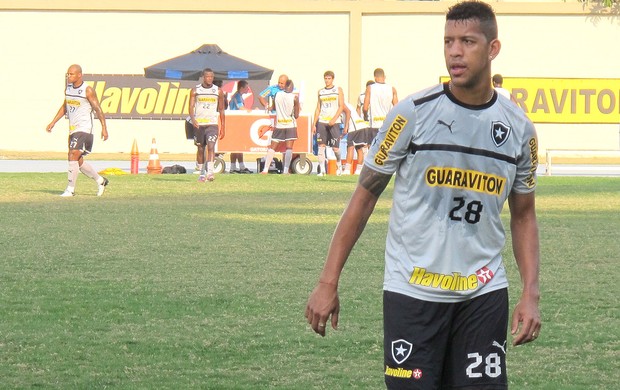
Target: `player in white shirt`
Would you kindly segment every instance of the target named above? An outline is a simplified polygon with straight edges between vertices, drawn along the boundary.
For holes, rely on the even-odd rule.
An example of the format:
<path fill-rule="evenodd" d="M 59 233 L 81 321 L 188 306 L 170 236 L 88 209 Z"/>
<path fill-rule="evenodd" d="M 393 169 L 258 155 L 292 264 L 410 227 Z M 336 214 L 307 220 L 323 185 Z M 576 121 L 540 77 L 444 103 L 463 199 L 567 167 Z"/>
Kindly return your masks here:
<path fill-rule="evenodd" d="M 298 96 L 293 94 L 294 84 L 292 80 L 288 79 L 285 83 L 284 89 L 276 93 L 274 99 L 274 103 L 276 114 L 275 128 L 271 137 L 271 144 L 266 155 L 264 167 L 260 174 L 267 174 L 276 150 L 280 143 L 285 143 L 284 161 L 283 174 L 288 174 L 292 158 L 292 151 L 294 142 L 297 138 L 297 124 L 296 120 L 299 116 L 300 108 Z"/>
<path fill-rule="evenodd" d="M 376 136 L 384 121 L 387 114 L 398 101 L 396 89 L 392 86 L 385 83 L 385 73 L 383 69 L 377 67 L 374 71 L 375 83 L 367 86 L 365 94 L 363 107 L 364 117 L 368 117 L 369 125 L 367 132 L 366 141 L 369 146 Z"/>
<path fill-rule="evenodd" d="M 215 145 L 218 139 L 224 138 L 225 134 L 225 97 L 222 91 L 218 86 L 214 84 L 214 73 L 212 69 L 207 68 L 202 71 L 202 82 L 190 90 L 189 108 L 188 108 L 191 120 L 194 127 L 194 142 L 197 147 L 197 166 L 200 170 L 200 175 L 198 180 L 202 182 L 214 180 L 214 171 Z"/>
<path fill-rule="evenodd" d="M 339 147 L 340 139 L 342 135 L 340 127 L 341 119 L 341 114 L 344 108 L 344 95 L 341 87 L 335 86 L 333 83 L 335 76 L 333 71 L 326 71 L 324 74 L 325 87 L 318 91 L 318 96 L 317 105 L 314 116 L 313 130 L 313 134 L 317 134 L 319 171 L 317 175 L 321 176 L 327 171 L 326 156 L 326 147 L 331 147 L 337 160 L 337 175 L 341 175 L 341 160 Z"/>
<path fill-rule="evenodd" d="M 65 100 L 50 124 L 46 128 L 46 132 L 51 132 L 54 126 L 63 116 L 67 115 L 69 122 L 68 184 L 61 196 L 70 197 L 74 195 L 76 183 L 79 172 L 83 173 L 95 181 L 98 186 L 97 196 L 102 196 L 108 184 L 108 179 L 99 175 L 91 165 L 84 161 L 83 157 L 91 152 L 93 144 L 93 121 L 92 112 L 96 114 L 101 124 L 101 139 L 106 142 L 108 135 L 106 121 L 95 92 L 93 88 L 84 83 L 81 65 L 74 64 L 69 67 L 66 74 L 68 84 L 65 93 Z"/>
<path fill-rule="evenodd" d="M 393 199 L 385 251 L 384 298 L 384 377 L 388 389 L 507 389 L 506 364 L 507 333 L 509 309 L 506 272 L 502 259 L 505 237 L 501 216 L 503 206 L 508 202 L 513 251 L 523 285 L 519 302 L 515 306 L 510 327 L 513 346 L 531 342 L 539 336 L 541 325 L 539 309 L 539 244 L 535 202 L 536 172 L 538 161 L 537 137 L 533 124 L 517 106 L 498 96 L 491 84 L 491 63 L 501 50 L 495 15 L 490 5 L 480 1 L 462 1 L 450 7 L 446 16 L 444 40 L 444 55 L 450 81 L 411 95 L 399 102 L 389 113 L 369 152 L 358 184 L 333 236 L 322 273 L 308 301 L 305 315 L 313 330 L 324 337 L 328 319 L 335 330 L 339 319 L 338 284 L 343 267 L 382 193 L 394 175 Z"/>
<path fill-rule="evenodd" d="M 512 101 L 513 103 L 518 104 L 516 100 L 512 94 L 508 90 L 503 87 L 503 76 L 500 74 L 495 74 L 492 78 L 493 85 L 496 91 L 501 95 Z"/>
<path fill-rule="evenodd" d="M 364 131 L 369 127 L 369 123 L 359 116 L 354 106 L 345 101 L 344 113 L 343 113 L 345 126 L 344 131 L 347 135 L 347 147 L 346 164 L 342 170 L 342 175 L 350 175 L 354 156 L 357 152 L 357 166 L 355 174 L 360 174 L 365 154 L 362 150 L 367 147 L 364 137 L 365 135 Z"/>

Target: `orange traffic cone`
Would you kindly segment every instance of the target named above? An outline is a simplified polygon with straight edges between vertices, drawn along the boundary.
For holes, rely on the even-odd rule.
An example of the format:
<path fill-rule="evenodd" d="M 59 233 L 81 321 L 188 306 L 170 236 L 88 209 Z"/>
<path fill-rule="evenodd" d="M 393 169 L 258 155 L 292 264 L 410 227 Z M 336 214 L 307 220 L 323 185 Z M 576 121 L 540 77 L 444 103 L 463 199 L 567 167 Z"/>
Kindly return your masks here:
<path fill-rule="evenodd" d="M 131 158 L 130 173 L 133 174 L 138 174 L 139 168 L 139 155 L 136 138 L 134 139 L 131 151 Z"/>
<path fill-rule="evenodd" d="M 147 173 L 150 174 L 160 174 L 162 173 L 162 169 L 159 158 L 155 138 L 153 138 L 152 141 L 152 146 L 151 148 L 149 160 L 147 168 Z"/>

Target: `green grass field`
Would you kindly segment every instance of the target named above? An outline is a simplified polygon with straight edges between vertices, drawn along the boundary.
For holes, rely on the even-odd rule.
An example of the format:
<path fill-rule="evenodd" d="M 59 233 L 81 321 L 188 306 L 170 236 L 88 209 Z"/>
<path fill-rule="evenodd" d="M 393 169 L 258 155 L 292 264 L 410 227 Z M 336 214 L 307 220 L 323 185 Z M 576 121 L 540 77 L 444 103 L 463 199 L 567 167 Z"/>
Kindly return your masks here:
<path fill-rule="evenodd" d="M 197 183 L 195 175 L 158 175 L 112 176 L 105 196 L 97 199 L 95 184 L 81 174 L 75 198 L 58 198 L 66 183 L 66 174 L 4 174 L 0 174 L 0 388 L 152 389 L 156 388 L 253 389 L 383 389 L 381 297 L 384 241 L 391 200 L 391 186 L 383 195 L 343 274 L 340 291 L 342 307 L 339 330 L 322 339 L 310 331 L 303 316 L 306 300 L 318 277 L 331 234 L 355 185 L 356 177 L 219 175 L 214 183 Z M 543 330 L 537 342 L 507 351 L 510 389 L 611 389 L 620 387 L 620 287 L 620 178 L 583 178 L 541 177 L 537 193 L 542 257 L 541 275 Z M 519 278 L 509 244 L 504 254 L 511 281 L 511 307 L 519 295 Z"/>

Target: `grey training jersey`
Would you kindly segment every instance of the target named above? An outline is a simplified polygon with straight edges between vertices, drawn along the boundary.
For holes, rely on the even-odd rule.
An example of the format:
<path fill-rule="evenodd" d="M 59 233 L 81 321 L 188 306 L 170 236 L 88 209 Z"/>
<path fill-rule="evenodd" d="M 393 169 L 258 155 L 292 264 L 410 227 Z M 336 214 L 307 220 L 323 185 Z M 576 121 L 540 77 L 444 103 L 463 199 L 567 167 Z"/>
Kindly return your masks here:
<path fill-rule="evenodd" d="M 450 92 L 446 83 L 409 96 L 397 104 L 388 115 L 365 160 L 366 166 L 381 173 L 396 174 L 394 186 L 393 203 L 386 242 L 384 289 L 425 300 L 439 302 L 456 302 L 466 300 L 507 286 L 507 278 L 501 255 L 505 242 L 505 233 L 499 216 L 510 192 L 529 193 L 536 187 L 537 141 L 534 126 L 517 105 L 506 99 L 498 99 L 496 92 L 489 102 L 481 106 L 469 106 L 459 102 Z"/>

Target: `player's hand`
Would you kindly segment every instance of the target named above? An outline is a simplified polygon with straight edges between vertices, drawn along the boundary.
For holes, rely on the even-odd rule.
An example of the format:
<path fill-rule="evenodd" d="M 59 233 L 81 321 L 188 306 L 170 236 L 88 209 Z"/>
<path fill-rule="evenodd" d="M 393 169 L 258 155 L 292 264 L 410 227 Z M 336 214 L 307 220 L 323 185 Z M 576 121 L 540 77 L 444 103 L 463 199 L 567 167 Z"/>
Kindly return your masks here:
<path fill-rule="evenodd" d="M 219 138 L 220 140 L 224 138 L 225 136 L 225 132 L 222 128 L 222 130 L 220 130 L 219 134 Z"/>
<path fill-rule="evenodd" d="M 55 124 L 51 123 L 47 125 L 46 130 L 46 131 L 51 133 L 52 129 L 53 129 L 54 125 Z"/>
<path fill-rule="evenodd" d="M 108 139 L 108 133 L 106 128 L 103 128 L 101 134 L 101 138 L 104 142 L 105 141 Z"/>
<path fill-rule="evenodd" d="M 535 340 L 540 335 L 541 325 L 541 320 L 538 305 L 538 300 L 533 298 L 526 298 L 522 297 L 515 307 L 512 318 L 511 333 L 514 336 L 513 341 L 513 346 L 521 345 Z"/>
<path fill-rule="evenodd" d="M 319 282 L 311 294 L 308 300 L 305 312 L 305 316 L 313 331 L 324 337 L 326 333 L 327 320 L 331 317 L 331 325 L 334 330 L 337 330 L 340 306 L 339 305 L 339 299 L 337 290 L 337 286 Z"/>

